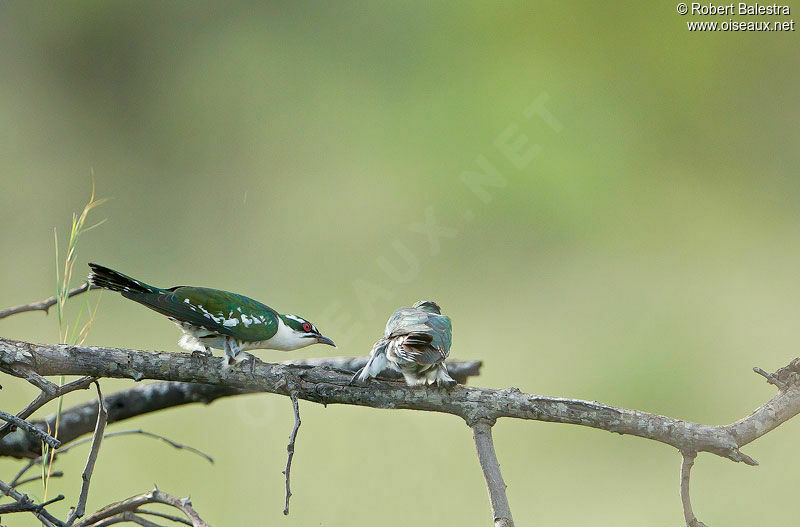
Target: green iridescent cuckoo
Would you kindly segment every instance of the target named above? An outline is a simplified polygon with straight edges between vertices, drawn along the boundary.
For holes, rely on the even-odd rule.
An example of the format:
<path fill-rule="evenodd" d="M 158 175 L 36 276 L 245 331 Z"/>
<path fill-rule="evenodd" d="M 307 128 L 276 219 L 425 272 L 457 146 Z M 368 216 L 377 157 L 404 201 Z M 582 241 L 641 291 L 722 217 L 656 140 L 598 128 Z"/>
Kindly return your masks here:
<path fill-rule="evenodd" d="M 457 382 L 449 376 L 444 360 L 448 357 L 452 340 L 452 326 L 450 318 L 442 314 L 439 306 L 434 301 L 419 301 L 410 308 L 406 307 L 396 310 L 387 322 L 383 337 L 373 345 L 367 364 L 353 376 L 351 383 L 355 381 L 364 382 L 376 376 L 388 366 L 402 374 L 408 386 L 432 384 L 452 386 Z"/>
<path fill-rule="evenodd" d="M 184 332 L 178 346 L 188 351 L 211 354 L 211 348 L 224 350 L 226 365 L 241 361 L 237 357 L 241 352 L 254 349 L 294 350 L 318 343 L 334 346 L 334 342 L 321 334 L 312 323 L 299 316 L 279 313 L 267 306 L 246 296 L 221 290 L 201 287 L 179 286 L 164 289 L 149 285 L 101 265 L 90 263 L 91 273 L 88 280 L 92 288 L 103 288 L 119 292 L 123 296 L 166 316 Z"/>

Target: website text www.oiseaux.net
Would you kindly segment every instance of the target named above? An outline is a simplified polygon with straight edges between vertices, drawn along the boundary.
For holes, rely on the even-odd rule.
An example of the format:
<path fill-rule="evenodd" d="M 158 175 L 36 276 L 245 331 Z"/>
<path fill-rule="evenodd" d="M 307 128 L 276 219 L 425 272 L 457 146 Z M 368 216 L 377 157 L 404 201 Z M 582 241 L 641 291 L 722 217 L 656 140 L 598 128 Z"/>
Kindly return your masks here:
<path fill-rule="evenodd" d="M 787 5 L 772 4 L 770 5 L 741 3 L 719 4 L 693 2 L 689 4 L 682 2 L 677 5 L 677 10 L 680 15 L 689 15 L 719 19 L 715 20 L 694 20 L 685 22 L 689 31 L 707 32 L 716 31 L 738 31 L 787 32 L 796 30 L 794 20 L 739 20 L 730 17 L 745 16 L 751 17 L 774 16 L 791 16 L 791 8 Z M 725 20 L 718 20 L 724 16 Z"/>
<path fill-rule="evenodd" d="M 783 22 L 777 21 L 772 22 L 768 21 L 741 21 L 729 20 L 724 22 L 710 21 L 687 21 L 687 26 L 690 31 L 795 31 L 795 21 L 793 20 Z"/>

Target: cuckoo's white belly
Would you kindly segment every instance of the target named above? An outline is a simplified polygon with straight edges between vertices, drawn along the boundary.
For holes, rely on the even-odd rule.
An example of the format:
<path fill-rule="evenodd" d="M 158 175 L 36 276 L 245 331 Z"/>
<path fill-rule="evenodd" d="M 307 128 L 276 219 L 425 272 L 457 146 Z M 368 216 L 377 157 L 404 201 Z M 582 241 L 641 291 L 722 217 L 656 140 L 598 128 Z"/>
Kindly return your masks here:
<path fill-rule="evenodd" d="M 189 351 L 205 351 L 206 348 L 225 349 L 225 336 L 211 333 L 206 329 L 173 320 L 184 333 L 179 340 L 179 346 L 183 349 Z M 256 349 L 272 349 L 286 351 L 296 349 L 297 343 L 292 331 L 280 319 L 278 330 L 271 339 L 247 342 L 236 339 L 232 339 L 229 345 L 238 352 Z"/>

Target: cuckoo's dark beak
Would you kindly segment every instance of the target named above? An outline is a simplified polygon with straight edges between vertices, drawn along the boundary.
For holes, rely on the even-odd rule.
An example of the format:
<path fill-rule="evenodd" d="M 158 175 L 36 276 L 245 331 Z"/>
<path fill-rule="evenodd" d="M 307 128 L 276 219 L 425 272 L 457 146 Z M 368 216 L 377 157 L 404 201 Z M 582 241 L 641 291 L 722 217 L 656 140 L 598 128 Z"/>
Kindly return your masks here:
<path fill-rule="evenodd" d="M 324 336 L 320 335 L 316 337 L 317 343 L 326 344 L 331 346 L 336 347 L 335 343 L 330 339 Z"/>

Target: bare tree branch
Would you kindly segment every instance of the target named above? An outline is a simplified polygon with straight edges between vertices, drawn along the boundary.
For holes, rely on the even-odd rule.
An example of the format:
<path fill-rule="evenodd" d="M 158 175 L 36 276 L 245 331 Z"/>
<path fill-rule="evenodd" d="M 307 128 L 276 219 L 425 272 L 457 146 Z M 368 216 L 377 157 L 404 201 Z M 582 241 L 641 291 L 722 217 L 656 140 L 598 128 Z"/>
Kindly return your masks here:
<path fill-rule="evenodd" d="M 182 523 L 188 525 L 192 525 L 191 521 L 187 520 L 184 518 L 155 511 L 146 510 L 139 508 L 137 510 L 137 514 L 142 514 L 155 516 L 163 518 L 170 520 L 174 522 Z"/>
<path fill-rule="evenodd" d="M 692 509 L 689 486 L 690 484 L 690 473 L 696 456 L 696 452 L 682 452 L 681 480 L 680 489 L 681 498 L 683 506 L 684 516 L 687 527 L 707 527 L 704 523 L 698 520 L 695 516 Z"/>
<path fill-rule="evenodd" d="M 75 509 L 71 510 L 66 523 L 67 527 L 71 526 L 77 518 L 81 518 L 84 514 L 91 478 L 103 438 L 105 428 L 107 421 L 107 413 L 99 382 L 95 382 L 98 395 L 98 415 L 95 430 L 89 455 L 82 476 L 82 485 L 77 506 Z"/>
<path fill-rule="evenodd" d="M 43 508 L 44 504 L 34 505 L 26 512 L 32 512 L 43 524 L 47 526 L 64 527 L 64 523 L 53 516 Z M 2 481 L 0 481 L 0 493 L 10 497 L 18 504 L 33 504 L 32 500 L 25 494 L 23 494 Z M 60 500 L 64 498 L 62 494 L 50 501 L 51 504 L 55 500 Z"/>
<path fill-rule="evenodd" d="M 29 423 L 23 419 L 0 410 L 0 419 L 20 428 L 23 429 L 31 435 L 46 443 L 51 447 L 55 449 L 60 448 L 61 442 L 40 429 Z"/>
<path fill-rule="evenodd" d="M 178 443 L 166 437 L 139 429 L 135 430 L 127 430 L 105 433 L 103 437 L 105 439 L 126 435 L 138 435 L 159 440 L 176 449 L 185 450 L 196 454 L 206 459 L 213 464 L 213 458 L 207 454 L 190 446 Z M 43 457 L 39 456 L 30 460 L 20 471 L 10 483 L 10 487 L 17 487 L 25 483 L 41 479 L 41 476 L 36 476 L 20 480 L 23 475 L 35 465 L 43 462 Z M 93 438 L 85 438 L 74 442 L 54 453 L 55 459 L 68 452 L 75 447 L 93 440 Z M 47 477 L 59 477 L 63 476 L 63 472 L 54 472 Z"/>
<path fill-rule="evenodd" d="M 164 381 L 143 384 L 105 396 L 108 413 L 108 424 L 151 412 L 186 404 L 198 403 L 209 404 L 218 398 L 256 392 L 261 390 L 244 390 L 218 385 Z M 97 399 L 62 410 L 57 436 L 64 446 L 77 438 L 93 431 L 97 415 Z M 37 458 L 42 454 L 40 440 L 26 434 L 12 434 L 0 439 L 0 455 L 21 458 Z M 352 373 L 364 365 L 366 358 L 335 358 L 285 362 L 303 369 L 329 366 Z M 469 377 L 479 375 L 481 361 L 447 361 L 449 374 L 460 382 L 466 382 Z M 44 431 L 49 430 L 55 433 L 56 413 L 41 420 L 30 421 L 30 424 Z M 92 378 L 85 378 L 80 381 L 90 383 Z M 63 445 L 59 452 L 64 451 Z"/>
<path fill-rule="evenodd" d="M 350 372 L 309 364 L 268 364 L 256 359 L 252 368 L 221 368 L 218 359 L 181 353 L 151 352 L 115 348 L 33 344 L 0 338 L 0 371 L 35 381 L 46 388 L 44 375 L 70 375 L 178 381 L 180 386 L 210 385 L 206 401 L 221 396 L 216 390 L 228 390 L 227 394 L 265 392 L 326 404 L 347 404 L 390 409 L 408 409 L 446 413 L 459 416 L 472 428 L 478 454 L 485 474 L 497 526 L 509 526 L 513 523 L 491 438 L 491 427 L 497 418 L 505 417 L 574 424 L 655 440 L 692 455 L 684 459 L 681 488 L 684 505 L 688 504 L 688 472 L 697 452 L 708 452 L 750 465 L 758 463 L 739 449 L 800 413 L 800 358 L 772 374 L 762 376 L 780 388 L 777 394 L 746 417 L 730 425 L 714 426 L 695 423 L 640 411 L 614 407 L 595 402 L 522 393 L 516 388 L 496 390 L 458 386 L 451 389 L 407 386 L 403 383 L 375 380 L 365 386 L 349 386 Z M 136 514 L 136 506 L 121 509 L 112 505 L 76 525 L 86 527 L 107 524 L 126 511 Z M 703 527 L 695 518 L 693 527 Z M 192 525 L 200 525 L 191 516 Z"/>
<path fill-rule="evenodd" d="M 23 499 L 14 503 L 0 505 L 0 515 L 21 512 L 41 512 L 46 506 L 64 499 L 64 495 L 59 495 L 43 503 L 37 504 L 30 500 L 27 495 L 23 495 Z"/>
<path fill-rule="evenodd" d="M 27 483 L 38 481 L 42 479 L 42 475 L 38 475 L 36 476 L 30 477 L 17 481 L 16 484 L 11 484 L 15 489 Z M 55 471 L 50 473 L 47 477 L 50 478 L 58 478 L 63 477 L 64 473 L 61 471 Z"/>
<path fill-rule="evenodd" d="M 57 298 L 54 296 L 41 301 L 0 310 L 0 319 L 19 313 L 39 310 L 43 311 L 47 314 L 50 307 L 56 304 Z M 81 285 L 69 291 L 67 297 L 70 298 L 74 296 L 85 292 L 89 290 L 89 285 L 87 281 Z"/>
<path fill-rule="evenodd" d="M 202 457 L 213 464 L 214 460 L 211 456 L 200 450 L 190 446 L 176 442 L 164 436 L 140 429 L 133 430 L 125 430 L 106 433 L 102 438 L 106 439 L 126 435 L 140 435 L 149 438 L 158 440 L 165 443 L 173 448 L 190 452 Z M 66 447 L 59 450 L 58 454 L 61 455 L 67 452 L 73 448 L 89 441 L 91 439 L 85 438 L 74 442 Z"/>
<path fill-rule="evenodd" d="M 37 460 L 29 460 L 25 467 L 23 467 L 11 481 L 10 484 L 11 487 L 16 487 L 19 483 L 20 479 L 29 469 L 33 467 Z M 41 460 L 41 457 L 38 459 Z"/>
<path fill-rule="evenodd" d="M 165 493 L 156 488 L 148 493 L 138 495 L 109 505 L 86 517 L 75 525 L 75 527 L 98 527 L 110 524 L 103 521 L 125 512 L 138 513 L 138 508 L 144 505 L 155 503 L 160 503 L 171 506 L 181 511 L 188 519 L 193 527 L 209 527 L 193 509 L 191 502 L 188 498 L 178 498 Z"/>
<path fill-rule="evenodd" d="M 52 400 L 78 389 L 86 389 L 95 379 L 91 377 L 83 377 L 62 386 L 57 385 L 48 381 L 29 367 L 16 367 L 12 366 L 7 370 L 3 370 L 7 373 L 27 380 L 43 390 L 36 398 L 15 416 L 21 419 L 26 419 L 37 410 Z M 12 431 L 12 427 L 11 423 L 5 423 L 0 428 L 0 440 Z"/>
<path fill-rule="evenodd" d="M 105 396 L 109 424 L 147 413 L 185 404 L 198 403 L 207 404 L 220 397 L 242 394 L 247 392 L 221 386 L 174 382 L 156 382 L 140 385 Z M 95 399 L 72 407 L 63 409 L 59 423 L 57 436 L 63 445 L 69 444 L 79 437 L 93 432 L 97 417 L 98 401 Z M 19 458 L 36 458 L 41 456 L 41 443 L 27 435 L 15 434 L 0 439 L 0 456 L 7 456 Z M 55 430 L 56 413 L 38 421 L 29 421 L 32 425 L 42 430 Z M 64 452 L 66 447 L 62 446 L 59 452 Z"/>
<path fill-rule="evenodd" d="M 772 384 L 781 390 L 785 390 L 787 388 L 786 384 L 781 381 L 773 374 L 768 373 L 759 367 L 754 367 L 753 371 L 762 376 L 771 384 Z"/>
<path fill-rule="evenodd" d="M 153 352 L 111 348 L 35 344 L 0 338 L 0 370 L 14 375 L 20 368 L 29 368 L 41 375 L 86 375 L 101 377 L 168 380 L 216 385 L 244 391 L 257 391 L 288 395 L 285 379 L 289 375 L 297 379 L 296 387 L 299 398 L 324 404 L 347 404 L 383 408 L 398 408 L 447 413 L 462 417 L 470 426 L 480 419 L 490 420 L 505 417 L 574 424 L 655 440 L 682 450 L 707 451 L 735 461 L 756 464 L 755 460 L 739 451 L 740 447 L 761 436 L 800 412 L 800 381 L 793 381 L 782 391 L 747 417 L 730 425 L 718 426 L 699 424 L 645 412 L 614 407 L 596 402 L 523 393 L 515 388 L 496 390 L 458 386 L 448 390 L 431 388 L 408 387 L 401 383 L 374 381 L 365 386 L 348 386 L 348 373 L 320 367 L 308 368 L 257 361 L 252 373 L 241 368 L 220 368 L 218 359 L 181 353 Z M 800 358 L 776 374 L 780 380 L 781 371 L 800 372 Z"/>
<path fill-rule="evenodd" d="M 494 423 L 481 419 L 476 422 L 472 426 L 474 440 L 479 460 L 486 482 L 493 515 L 494 527 L 515 527 L 506 493 L 506 486 L 501 473 L 499 463 L 497 459 L 492 436 L 492 427 Z"/>
<path fill-rule="evenodd" d="M 142 525 L 144 527 L 163 527 L 161 524 L 157 524 L 129 511 L 126 511 L 103 520 L 93 525 L 93 527 L 104 527 L 120 523 L 134 523 L 138 525 Z"/>
<path fill-rule="evenodd" d="M 289 515 L 289 502 L 292 495 L 290 488 L 290 478 L 291 466 L 294 453 L 296 437 L 301 423 L 299 412 L 299 406 L 297 393 L 292 390 L 290 397 L 294 413 L 295 420 L 293 428 L 289 438 L 289 442 L 287 446 L 287 458 L 286 467 L 283 473 L 285 476 L 285 506 L 283 511 L 284 515 Z"/>

